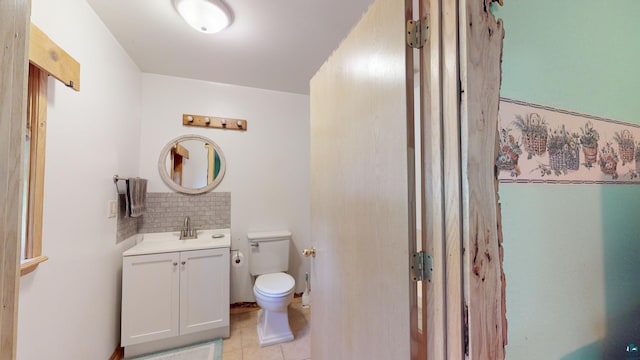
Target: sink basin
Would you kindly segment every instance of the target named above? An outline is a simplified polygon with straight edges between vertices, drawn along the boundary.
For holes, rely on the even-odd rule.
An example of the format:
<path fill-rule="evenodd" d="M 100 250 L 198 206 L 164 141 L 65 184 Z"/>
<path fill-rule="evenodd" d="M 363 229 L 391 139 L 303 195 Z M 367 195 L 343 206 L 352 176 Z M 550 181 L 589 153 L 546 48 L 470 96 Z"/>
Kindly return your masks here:
<path fill-rule="evenodd" d="M 198 239 L 180 240 L 180 232 L 175 232 L 140 234 L 141 238 L 138 243 L 123 253 L 123 256 L 129 256 L 170 252 L 196 250 L 229 247 L 231 243 L 230 229 L 216 229 L 212 230 L 197 230 Z"/>

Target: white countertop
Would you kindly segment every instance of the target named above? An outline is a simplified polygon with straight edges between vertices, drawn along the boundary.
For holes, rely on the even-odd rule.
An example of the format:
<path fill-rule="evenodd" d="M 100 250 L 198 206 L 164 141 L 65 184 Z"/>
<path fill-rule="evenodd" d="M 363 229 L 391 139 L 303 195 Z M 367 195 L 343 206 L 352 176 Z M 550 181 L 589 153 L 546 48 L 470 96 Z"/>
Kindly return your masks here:
<path fill-rule="evenodd" d="M 179 240 L 179 232 L 155 233 L 141 234 L 141 240 L 138 240 L 138 243 L 123 253 L 123 256 L 130 256 L 181 251 L 208 249 L 217 248 L 230 247 L 231 243 L 230 229 L 217 229 L 213 230 L 197 230 L 198 239 Z M 223 237 L 215 238 L 211 236 L 215 234 L 223 234 Z"/>

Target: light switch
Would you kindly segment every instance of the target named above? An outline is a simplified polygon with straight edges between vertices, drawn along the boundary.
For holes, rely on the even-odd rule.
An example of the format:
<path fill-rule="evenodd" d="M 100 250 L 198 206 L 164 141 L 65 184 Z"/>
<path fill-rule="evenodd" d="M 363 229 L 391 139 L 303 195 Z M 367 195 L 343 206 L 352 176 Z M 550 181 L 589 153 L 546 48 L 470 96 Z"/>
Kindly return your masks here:
<path fill-rule="evenodd" d="M 109 200 L 107 206 L 107 216 L 108 218 L 112 218 L 116 217 L 117 213 L 117 201 L 115 200 Z"/>

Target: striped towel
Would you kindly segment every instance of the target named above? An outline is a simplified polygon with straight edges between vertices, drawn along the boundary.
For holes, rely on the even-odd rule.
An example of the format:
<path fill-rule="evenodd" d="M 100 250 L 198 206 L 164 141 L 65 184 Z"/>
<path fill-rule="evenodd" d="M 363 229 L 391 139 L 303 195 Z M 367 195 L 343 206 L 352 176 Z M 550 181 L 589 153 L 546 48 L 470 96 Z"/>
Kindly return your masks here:
<path fill-rule="evenodd" d="M 126 200 L 127 214 L 131 217 L 138 217 L 144 214 L 146 207 L 147 179 L 137 178 L 131 178 L 126 180 L 127 189 L 126 196 Z"/>

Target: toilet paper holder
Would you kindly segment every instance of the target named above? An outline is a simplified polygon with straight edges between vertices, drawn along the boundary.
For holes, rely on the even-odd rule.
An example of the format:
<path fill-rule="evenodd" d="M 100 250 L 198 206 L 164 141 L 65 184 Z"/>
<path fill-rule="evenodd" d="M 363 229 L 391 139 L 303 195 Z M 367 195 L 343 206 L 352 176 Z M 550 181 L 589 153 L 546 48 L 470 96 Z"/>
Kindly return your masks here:
<path fill-rule="evenodd" d="M 230 251 L 235 253 L 236 254 L 232 255 L 232 262 L 236 263 L 234 264 L 239 264 L 243 261 L 243 257 L 241 255 L 240 251 L 237 249 L 231 249 Z"/>

